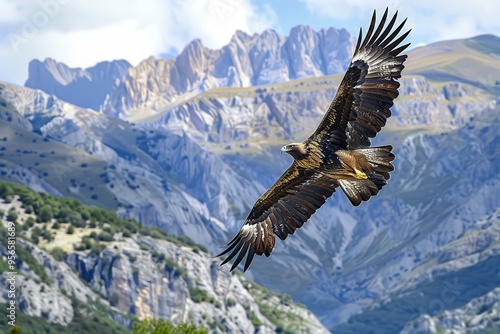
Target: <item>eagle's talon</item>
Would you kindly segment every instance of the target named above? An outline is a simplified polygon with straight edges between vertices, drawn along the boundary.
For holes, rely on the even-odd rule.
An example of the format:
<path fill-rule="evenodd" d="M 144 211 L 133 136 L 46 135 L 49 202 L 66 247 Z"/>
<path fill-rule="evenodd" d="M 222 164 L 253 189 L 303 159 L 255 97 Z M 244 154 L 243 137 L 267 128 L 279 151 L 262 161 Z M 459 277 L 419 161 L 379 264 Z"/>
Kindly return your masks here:
<path fill-rule="evenodd" d="M 358 179 L 366 179 L 368 178 L 366 174 L 365 173 L 361 171 L 356 168 L 353 170 L 355 170 L 356 176 Z"/>

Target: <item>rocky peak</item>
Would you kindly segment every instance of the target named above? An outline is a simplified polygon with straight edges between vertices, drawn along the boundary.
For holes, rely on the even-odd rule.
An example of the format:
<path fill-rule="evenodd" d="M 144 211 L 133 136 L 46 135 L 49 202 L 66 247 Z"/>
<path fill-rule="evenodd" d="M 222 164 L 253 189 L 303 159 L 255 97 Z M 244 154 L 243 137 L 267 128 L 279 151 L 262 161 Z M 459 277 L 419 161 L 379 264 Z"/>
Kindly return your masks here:
<path fill-rule="evenodd" d="M 322 74 L 321 70 L 324 66 L 319 49 L 320 46 L 318 37 L 314 31 L 308 26 L 300 25 L 291 29 L 289 37 L 286 41 L 284 47 L 287 51 L 291 69 L 291 73 L 297 78 L 301 78 L 313 76 L 318 76 Z"/>
<path fill-rule="evenodd" d="M 47 58 L 42 62 L 36 59 L 30 61 L 28 68 L 28 72 L 29 74 L 28 79 L 24 85 L 31 88 L 38 78 L 38 80 L 53 77 L 54 81 L 62 85 L 66 85 L 70 83 L 74 80 L 80 77 L 88 77 L 87 73 L 80 68 L 71 68 L 65 64 L 57 61 L 52 58 Z"/>
<path fill-rule="evenodd" d="M 126 60 L 107 61 L 101 62 L 92 67 L 84 69 L 80 68 L 72 68 L 63 63 L 55 61 L 54 59 L 47 58 L 42 62 L 36 59 L 29 62 L 28 78 L 24 85 L 31 88 L 40 89 L 49 94 L 54 95 L 61 99 L 75 104 L 82 107 L 95 110 L 99 110 L 107 95 L 117 83 L 117 81 L 122 80 L 131 65 Z"/>
<path fill-rule="evenodd" d="M 241 30 L 237 30 L 233 36 L 232 37 L 230 43 L 234 41 L 238 40 L 244 43 L 247 43 L 253 39 L 257 34 L 255 34 L 252 36 Z"/>

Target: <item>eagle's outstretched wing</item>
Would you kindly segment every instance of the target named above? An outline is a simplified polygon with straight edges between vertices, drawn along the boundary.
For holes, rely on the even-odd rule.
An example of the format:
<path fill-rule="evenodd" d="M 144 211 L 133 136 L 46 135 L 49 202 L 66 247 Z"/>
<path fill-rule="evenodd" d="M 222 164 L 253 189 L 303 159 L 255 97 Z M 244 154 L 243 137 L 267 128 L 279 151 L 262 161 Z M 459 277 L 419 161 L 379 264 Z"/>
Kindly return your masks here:
<path fill-rule="evenodd" d="M 310 138 L 324 146 L 335 146 L 350 149 L 362 148 L 370 146 L 369 138 L 373 138 L 385 124 L 391 113 L 389 108 L 393 106 L 393 101 L 398 95 L 399 83 L 395 80 L 401 77 L 401 72 L 404 68 L 403 63 L 408 56 L 399 54 L 410 45 L 409 43 L 402 46 L 398 46 L 407 36 L 411 30 L 397 37 L 407 20 L 404 20 L 396 29 L 392 30 L 397 17 L 397 11 L 384 30 L 384 25 L 387 18 L 388 10 L 386 9 L 380 23 L 375 30 L 376 16 L 374 11 L 369 29 L 363 40 L 361 28 L 352 61 L 338 89 L 337 93 L 318 128 Z"/>
<path fill-rule="evenodd" d="M 221 265 L 226 263 L 239 254 L 231 267 L 231 271 L 236 268 L 243 258 L 247 254 L 244 270 L 246 270 L 252 261 L 255 254 L 269 256 L 275 245 L 274 233 L 283 241 L 288 235 L 292 234 L 305 223 L 316 210 L 323 205 L 327 198 L 331 196 L 338 184 L 329 177 L 300 168 L 294 162 L 267 192 L 258 199 L 238 234 L 226 245 L 227 247 L 218 257 L 231 252 Z"/>
<path fill-rule="evenodd" d="M 356 149 L 370 146 L 370 138 L 375 136 L 385 124 L 386 120 L 390 115 L 390 108 L 393 104 L 393 99 L 397 97 L 399 84 L 395 79 L 400 77 L 406 55 L 399 55 L 409 44 L 398 46 L 405 38 L 409 31 L 396 38 L 406 21 L 392 31 L 396 18 L 395 14 L 385 29 L 383 27 L 387 18 L 387 9 L 374 33 L 376 17 L 374 12 L 368 33 L 363 40 L 361 30 L 352 61 L 343 79 L 336 95 L 318 128 L 309 139 L 318 143 L 324 153 L 333 152 L 339 148 Z M 275 234 L 282 240 L 304 224 L 335 190 L 340 183 L 316 170 L 299 168 L 295 161 L 291 166 L 265 194 L 258 199 L 238 234 L 226 245 L 226 249 L 218 256 L 229 254 L 222 264 L 226 263 L 237 256 L 230 270 L 234 270 L 247 254 L 244 270 L 248 268 L 255 254 L 269 256 L 275 245 Z M 383 170 L 384 174 L 372 175 L 369 179 L 357 181 L 353 186 L 356 193 L 354 205 L 378 193 L 388 177 L 388 172 Z M 387 153 L 385 159 L 392 160 L 394 156 L 390 156 L 391 146 L 377 148 Z"/>

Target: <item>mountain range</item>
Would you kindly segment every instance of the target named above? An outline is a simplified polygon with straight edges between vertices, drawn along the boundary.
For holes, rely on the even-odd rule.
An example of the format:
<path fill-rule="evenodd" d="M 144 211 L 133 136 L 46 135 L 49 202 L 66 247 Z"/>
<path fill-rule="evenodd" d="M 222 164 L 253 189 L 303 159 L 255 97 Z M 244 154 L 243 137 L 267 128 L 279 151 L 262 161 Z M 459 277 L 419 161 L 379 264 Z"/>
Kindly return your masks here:
<path fill-rule="evenodd" d="M 132 67 L 125 61 L 104 62 L 87 69 L 79 69 L 71 68 L 52 59 L 47 59 L 42 62 L 34 60 L 30 63 L 28 79 L 24 86 L 42 90 L 79 106 L 100 110 L 107 115 L 117 116 L 124 119 L 137 117 L 142 112 L 155 112 L 175 102 L 179 103 L 186 97 L 217 87 L 247 87 L 281 82 L 314 76 L 335 74 L 344 70 L 349 63 L 354 41 L 345 29 L 323 29 L 317 32 L 306 26 L 297 26 L 291 30 L 288 37 L 281 36 L 272 29 L 251 36 L 241 31 L 236 32 L 228 45 L 216 51 L 205 47 L 199 39 L 195 39 L 184 48 L 177 57 L 169 59 L 158 59 L 151 57 Z"/>
<path fill-rule="evenodd" d="M 276 154 L 283 143 L 306 138 L 315 128 L 334 95 L 353 48 L 353 40 L 345 30 L 328 29 L 317 32 L 299 25 L 285 38 L 270 30 L 251 36 L 238 31 L 227 46 L 219 50 L 206 49 L 198 39 L 192 42 L 174 59 L 156 59 L 151 57 L 134 67 L 123 61 L 101 63 L 90 69 L 73 69 L 52 60 L 32 61 L 25 88 L 1 83 L 0 125 L 4 140 L 0 144 L 1 178 L 58 196 L 67 196 L 117 212 L 119 216 L 136 218 L 145 225 L 158 227 L 176 235 L 186 235 L 215 253 L 239 227 L 257 197 L 274 182 L 291 161 Z M 307 306 L 334 333 L 356 333 L 370 329 L 374 332 L 438 332 L 447 328 L 462 332 L 495 327 L 496 291 L 500 281 L 495 270 L 498 234 L 500 140 L 498 134 L 500 103 L 500 39 L 492 34 L 464 40 L 446 41 L 410 50 L 392 117 L 374 144 L 393 144 L 396 154 L 396 169 L 388 186 L 375 198 L 355 209 L 341 193 L 335 194 L 296 235 L 279 244 L 270 259 L 258 259 L 246 276 L 272 290 L 286 293 Z M 448 319 L 470 319 L 469 310 L 479 310 L 484 323 Z M 476 270 L 483 273 L 484 283 L 473 285 Z"/>

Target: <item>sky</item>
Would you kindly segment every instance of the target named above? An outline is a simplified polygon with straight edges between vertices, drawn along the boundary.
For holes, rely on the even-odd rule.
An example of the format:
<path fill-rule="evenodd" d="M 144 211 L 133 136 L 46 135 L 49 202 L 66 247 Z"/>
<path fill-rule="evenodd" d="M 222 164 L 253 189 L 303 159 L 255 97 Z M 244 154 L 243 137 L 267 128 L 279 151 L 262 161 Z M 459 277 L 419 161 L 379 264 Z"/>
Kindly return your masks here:
<path fill-rule="evenodd" d="M 391 12 L 398 10 L 400 18 L 408 17 L 407 26 L 413 30 L 408 39 L 414 47 L 442 40 L 473 37 L 482 34 L 500 35 L 500 1 L 494 0 L 445 0 L 441 1 L 433 0 L 406 1 L 402 0 L 375 0 L 370 2 L 363 0 L 0 0 L 0 80 L 21 85 L 26 81 L 29 60 L 35 59 L 42 60 L 49 57 L 73 67 L 87 68 L 105 60 L 125 59 L 134 65 L 151 56 L 168 58 L 177 54 L 194 38 L 200 38 L 205 46 L 216 50 L 227 44 L 237 29 L 250 33 L 259 33 L 266 29 L 273 29 L 286 37 L 292 27 L 301 24 L 308 25 L 317 30 L 330 27 L 344 28 L 357 37 L 360 26 L 366 30 L 374 8 L 381 14 L 387 6 Z"/>

